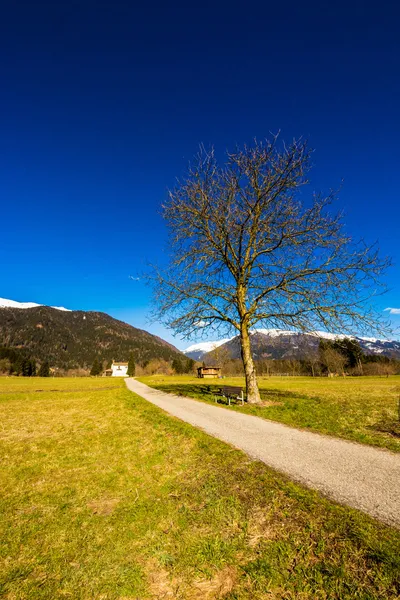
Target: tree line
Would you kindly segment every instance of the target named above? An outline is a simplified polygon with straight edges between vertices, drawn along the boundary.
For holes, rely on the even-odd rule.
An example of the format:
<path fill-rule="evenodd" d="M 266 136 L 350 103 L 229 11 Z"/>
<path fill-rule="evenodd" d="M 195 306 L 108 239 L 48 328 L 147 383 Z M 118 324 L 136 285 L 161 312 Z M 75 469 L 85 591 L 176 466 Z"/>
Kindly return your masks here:
<path fill-rule="evenodd" d="M 263 358 L 254 361 L 258 375 L 263 376 L 279 375 L 304 376 L 371 375 L 384 376 L 400 373 L 400 360 L 380 355 L 373 355 L 365 354 L 357 341 L 347 338 L 335 340 L 320 340 L 318 352 L 306 354 L 301 358 L 291 358 L 283 359 Z M 78 372 L 63 372 L 59 370 L 51 369 L 48 361 L 39 364 L 22 350 L 0 347 L 0 374 L 29 377 L 38 376 L 42 377 L 57 376 L 101 376 L 112 363 L 97 357 L 88 369 L 82 369 Z M 165 375 L 196 374 L 196 370 L 200 363 L 183 356 L 170 361 L 161 358 L 135 362 L 135 354 L 131 351 L 128 362 L 128 376 L 135 376 L 160 374 Z M 230 358 L 228 352 L 216 352 L 212 362 L 222 367 L 222 374 L 228 376 L 244 376 L 243 362 L 239 359 Z"/>
<path fill-rule="evenodd" d="M 28 377 L 38 376 L 41 377 L 50 377 L 50 366 L 48 361 L 45 361 L 38 365 L 35 359 L 34 359 L 21 350 L 4 347 L 0 347 L 0 374 L 21 376 Z"/>
<path fill-rule="evenodd" d="M 98 357 L 94 359 L 92 364 L 85 369 L 63 370 L 50 367 L 49 361 L 39 362 L 33 358 L 24 350 L 5 347 L 0 347 L 0 375 L 9 375 L 29 377 L 40 376 L 40 377 L 59 376 L 101 376 L 107 369 L 111 367 L 112 362 Z M 164 358 L 137 361 L 135 353 L 131 351 L 128 361 L 128 376 L 160 373 L 161 374 L 185 374 L 194 373 L 196 364 L 194 360 L 183 357 L 168 361 Z"/>
<path fill-rule="evenodd" d="M 321 340 L 317 352 L 306 354 L 301 358 L 286 358 L 279 359 L 267 358 L 257 359 L 255 363 L 258 375 L 263 376 L 279 375 L 300 376 L 341 376 L 350 375 L 355 376 L 366 375 L 387 376 L 400 373 L 400 359 L 374 354 L 365 354 L 357 341 L 348 338 L 333 340 Z M 216 353 L 215 363 L 222 367 L 224 375 L 239 376 L 244 376 L 243 365 L 241 359 L 232 359 L 225 353 Z"/>

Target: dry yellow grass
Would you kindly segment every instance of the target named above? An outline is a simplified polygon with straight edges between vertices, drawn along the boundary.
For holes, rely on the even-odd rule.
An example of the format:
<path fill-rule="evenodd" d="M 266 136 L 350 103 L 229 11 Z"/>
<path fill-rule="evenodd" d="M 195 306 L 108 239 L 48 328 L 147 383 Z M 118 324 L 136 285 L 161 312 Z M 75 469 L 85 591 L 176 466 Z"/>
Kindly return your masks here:
<path fill-rule="evenodd" d="M 2 462 L 0 510 L 0 595 L 8 600 L 53 600 L 65 598 L 88 600 L 127 600 L 153 598 L 173 598 L 179 600 L 234 600 L 274 598 L 293 600 L 376 598 L 395 600 L 400 593 L 400 534 L 354 511 L 333 504 L 291 482 L 238 451 L 167 415 L 125 389 L 123 382 L 98 380 L 0 380 L 0 450 Z"/>

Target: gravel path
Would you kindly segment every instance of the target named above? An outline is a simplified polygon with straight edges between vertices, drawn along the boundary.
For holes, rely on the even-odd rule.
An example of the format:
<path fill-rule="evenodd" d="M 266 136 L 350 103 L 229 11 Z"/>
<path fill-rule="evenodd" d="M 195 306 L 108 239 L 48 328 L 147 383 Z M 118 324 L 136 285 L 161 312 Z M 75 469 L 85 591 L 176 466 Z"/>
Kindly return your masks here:
<path fill-rule="evenodd" d="M 156 390 L 134 379 L 129 378 L 125 380 L 129 389 L 174 416 L 242 450 L 252 457 L 258 459 L 277 470 L 288 475 L 293 479 L 307 486 L 318 490 L 335 501 L 359 509 L 388 524 L 400 527 L 400 454 L 365 446 L 331 437 L 295 429 L 278 423 L 208 404 Z"/>

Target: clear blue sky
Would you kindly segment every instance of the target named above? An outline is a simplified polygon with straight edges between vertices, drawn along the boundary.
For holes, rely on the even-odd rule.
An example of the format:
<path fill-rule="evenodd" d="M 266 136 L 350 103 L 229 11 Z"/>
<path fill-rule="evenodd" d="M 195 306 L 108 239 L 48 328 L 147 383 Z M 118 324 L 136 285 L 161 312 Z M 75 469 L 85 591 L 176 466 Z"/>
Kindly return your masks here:
<path fill-rule="evenodd" d="M 343 1 L 233 2 L 165 2 L 39 1 L 2 2 L 0 25 L 0 204 L 0 297 L 105 312 L 173 340 L 160 326 L 145 324 L 150 294 L 141 281 L 129 279 L 143 269 L 146 261 L 162 260 L 166 237 L 158 206 L 201 143 L 214 145 L 221 151 L 281 129 L 283 138 L 304 135 L 315 149 L 312 184 L 326 191 L 344 181 L 338 208 L 345 208 L 348 231 L 370 241 L 378 239 L 384 254 L 390 254 L 396 263 L 387 279 L 392 291 L 377 303 L 377 309 L 400 308 L 399 251 L 400 225 L 399 180 L 400 146 L 400 7 L 394 2 Z M 393 325 L 400 325 L 400 316 L 393 315 Z"/>

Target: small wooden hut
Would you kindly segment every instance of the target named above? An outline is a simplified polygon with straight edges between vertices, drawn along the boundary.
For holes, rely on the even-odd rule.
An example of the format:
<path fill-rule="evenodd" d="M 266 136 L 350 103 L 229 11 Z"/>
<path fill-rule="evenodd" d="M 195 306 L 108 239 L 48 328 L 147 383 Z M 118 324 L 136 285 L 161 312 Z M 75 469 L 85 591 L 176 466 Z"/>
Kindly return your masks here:
<path fill-rule="evenodd" d="M 217 378 L 221 376 L 221 369 L 220 367 L 208 366 L 202 366 L 197 368 L 198 374 L 198 378 Z"/>

